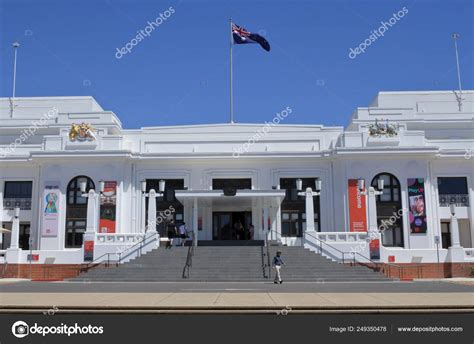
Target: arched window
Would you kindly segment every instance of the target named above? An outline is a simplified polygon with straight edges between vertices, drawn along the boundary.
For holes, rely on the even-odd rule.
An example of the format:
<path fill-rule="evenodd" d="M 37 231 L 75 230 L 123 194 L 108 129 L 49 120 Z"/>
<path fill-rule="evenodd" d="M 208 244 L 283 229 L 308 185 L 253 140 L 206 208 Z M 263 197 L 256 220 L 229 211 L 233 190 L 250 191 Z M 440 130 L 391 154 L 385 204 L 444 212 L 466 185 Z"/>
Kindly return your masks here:
<path fill-rule="evenodd" d="M 403 213 L 401 199 L 401 190 L 399 180 L 391 174 L 387 173 L 382 173 L 375 176 L 370 184 L 376 188 L 378 179 L 384 180 L 384 187 L 382 195 L 377 196 L 376 201 L 377 219 L 378 227 L 382 233 L 382 242 L 384 246 L 395 246 L 402 247 L 404 246 L 403 235 Z"/>
<path fill-rule="evenodd" d="M 74 248 L 81 247 L 83 242 L 83 235 L 86 231 L 87 219 L 87 197 L 82 197 L 82 193 L 80 189 L 80 182 L 86 182 L 86 193 L 91 189 L 96 189 L 92 179 L 86 176 L 77 176 L 70 181 L 67 188 L 67 195 L 66 225 L 65 246 L 67 248 Z"/>

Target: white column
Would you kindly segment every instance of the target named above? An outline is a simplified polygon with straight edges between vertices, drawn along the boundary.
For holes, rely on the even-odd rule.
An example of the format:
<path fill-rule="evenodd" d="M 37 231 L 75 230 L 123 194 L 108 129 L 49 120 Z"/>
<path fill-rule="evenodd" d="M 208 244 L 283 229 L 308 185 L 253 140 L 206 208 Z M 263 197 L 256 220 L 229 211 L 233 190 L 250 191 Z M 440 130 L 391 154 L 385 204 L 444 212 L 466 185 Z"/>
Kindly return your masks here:
<path fill-rule="evenodd" d="M 20 221 L 19 217 L 15 216 L 14 215 L 12 226 L 11 238 L 10 249 L 19 249 L 19 237 L 20 225 Z"/>
<path fill-rule="evenodd" d="M 268 235 L 269 231 L 268 230 L 268 213 L 269 215 L 268 207 L 266 203 L 266 201 L 264 201 L 263 210 L 263 232 L 266 234 L 264 235 Z M 273 233 L 270 233 L 270 234 L 269 238 L 273 239 Z"/>
<path fill-rule="evenodd" d="M 195 240 L 195 246 L 197 246 L 198 238 L 198 200 L 196 196 L 193 201 L 193 219 L 192 223 L 193 233 Z"/>
<path fill-rule="evenodd" d="M 374 188 L 369 186 L 368 191 L 368 196 L 367 194 L 368 202 L 368 219 L 369 225 L 368 232 L 378 232 L 377 216 L 376 205 L 376 192 Z"/>
<path fill-rule="evenodd" d="M 93 234 L 97 233 L 98 224 L 99 210 L 99 203 L 98 205 L 99 195 L 92 188 L 87 195 L 87 217 L 86 234 Z"/>
<path fill-rule="evenodd" d="M 146 230 L 146 197 L 144 193 L 142 193 L 141 196 L 141 209 L 140 213 L 141 215 L 139 221 L 136 222 L 139 223 L 139 228 L 137 228 L 137 233 L 144 233 Z"/>
<path fill-rule="evenodd" d="M 451 218 L 450 228 L 451 240 L 451 246 L 449 247 L 457 248 L 461 247 L 460 242 L 459 226 L 457 217 L 455 216 L 457 215 L 452 215 Z"/>
<path fill-rule="evenodd" d="M 305 195 L 306 199 L 305 203 L 306 221 L 306 232 L 314 232 L 315 230 L 314 215 L 314 206 L 313 193 L 312 189 L 308 187 L 306 190 Z"/>
<path fill-rule="evenodd" d="M 157 217 L 156 210 L 156 197 L 157 195 L 155 190 L 151 189 L 148 194 L 149 201 L 148 204 L 148 213 L 147 220 L 148 218 L 148 223 L 145 230 L 146 233 L 151 232 L 155 232 L 156 234 L 156 215 Z"/>

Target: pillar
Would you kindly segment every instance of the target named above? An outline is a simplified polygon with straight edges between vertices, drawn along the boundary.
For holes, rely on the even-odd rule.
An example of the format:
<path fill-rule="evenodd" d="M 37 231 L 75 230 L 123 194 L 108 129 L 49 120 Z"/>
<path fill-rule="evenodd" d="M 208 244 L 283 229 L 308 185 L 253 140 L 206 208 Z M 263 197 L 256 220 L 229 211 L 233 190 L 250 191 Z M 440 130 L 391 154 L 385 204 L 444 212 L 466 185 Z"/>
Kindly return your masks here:
<path fill-rule="evenodd" d="M 377 216 L 376 203 L 376 193 L 374 188 L 369 186 L 368 191 L 368 196 L 367 194 L 368 202 L 368 232 L 378 232 Z"/>
<path fill-rule="evenodd" d="M 196 196 L 193 200 L 193 219 L 192 223 L 193 235 L 195 239 L 194 241 L 195 245 L 196 246 L 197 246 L 198 238 L 198 200 Z"/>
<path fill-rule="evenodd" d="M 20 225 L 20 221 L 19 216 L 14 216 L 12 225 L 11 238 L 10 249 L 19 249 L 19 237 Z M 17 212 L 17 210 L 14 211 Z"/>
<path fill-rule="evenodd" d="M 265 201 L 264 200 L 263 209 L 263 231 L 265 235 L 269 235 L 268 237 L 272 239 L 273 239 L 273 233 L 269 233 L 268 228 L 268 216 L 269 214 L 268 207 Z"/>
<path fill-rule="evenodd" d="M 156 216 L 157 218 L 156 210 L 157 206 L 156 205 L 156 199 L 157 195 L 155 190 L 151 189 L 148 194 L 149 199 L 148 206 L 148 217 L 147 215 L 148 222 L 146 227 L 145 230 L 146 233 L 151 232 L 155 232 L 156 234 Z"/>
<path fill-rule="evenodd" d="M 306 190 L 305 195 L 306 199 L 305 203 L 306 223 L 306 231 L 309 232 L 314 232 L 315 230 L 314 215 L 314 206 L 313 193 L 312 189 L 308 187 Z"/>
<path fill-rule="evenodd" d="M 457 217 L 456 215 L 452 215 L 451 218 L 450 228 L 451 242 L 451 247 L 453 247 L 457 248 L 461 247 L 460 242 L 459 226 Z"/>

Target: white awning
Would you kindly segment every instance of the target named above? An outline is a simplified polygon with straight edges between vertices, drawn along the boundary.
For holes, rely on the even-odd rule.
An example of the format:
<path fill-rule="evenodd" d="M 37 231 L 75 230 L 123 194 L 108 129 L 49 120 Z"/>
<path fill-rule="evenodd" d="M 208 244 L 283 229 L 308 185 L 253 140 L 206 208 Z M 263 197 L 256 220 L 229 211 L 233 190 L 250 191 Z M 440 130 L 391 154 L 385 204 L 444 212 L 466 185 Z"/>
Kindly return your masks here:
<path fill-rule="evenodd" d="M 186 200 L 198 199 L 201 204 L 210 205 L 214 204 L 225 205 L 244 205 L 252 204 L 257 201 L 265 199 L 268 204 L 280 205 L 286 194 L 285 190 L 237 190 L 235 196 L 226 196 L 223 190 L 176 190 L 175 195 L 178 200 L 183 203 Z"/>

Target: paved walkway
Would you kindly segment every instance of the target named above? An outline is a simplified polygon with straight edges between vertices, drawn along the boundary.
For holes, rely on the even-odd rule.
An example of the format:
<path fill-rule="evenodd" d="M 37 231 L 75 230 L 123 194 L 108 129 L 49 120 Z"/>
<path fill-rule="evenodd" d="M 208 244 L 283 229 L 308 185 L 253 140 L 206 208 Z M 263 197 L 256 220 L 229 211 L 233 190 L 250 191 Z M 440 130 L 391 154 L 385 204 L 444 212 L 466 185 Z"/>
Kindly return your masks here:
<path fill-rule="evenodd" d="M 474 285 L 447 283 L 440 281 L 333 283 L 285 283 L 281 286 L 270 283 L 200 283 L 192 282 L 164 283 L 108 283 L 34 282 L 15 280 L 3 280 L 0 284 L 0 312 L 14 312 L 23 311 L 36 313 L 65 312 L 116 312 L 120 313 L 141 312 L 203 312 L 208 311 L 239 312 L 363 312 L 447 312 L 455 310 L 474 313 Z M 471 281 L 458 281 L 466 283 Z"/>
<path fill-rule="evenodd" d="M 271 282 L 119 282 L 34 282 L 14 280 L 0 280 L 0 294 L 13 292 L 36 293 L 167 293 L 224 292 L 228 293 L 237 292 L 242 293 L 246 292 L 253 293 L 261 292 L 280 293 L 401 293 L 474 293 L 474 284 L 471 284 L 472 279 L 467 280 L 459 280 L 455 283 L 445 283 L 449 280 L 441 280 L 406 282 L 389 281 L 367 282 L 286 282 L 281 285 L 276 285 Z"/>
<path fill-rule="evenodd" d="M 379 309 L 394 310 L 400 309 L 407 310 L 432 309 L 444 310 L 449 309 L 460 309 L 474 311 L 474 294 L 469 293 L 334 293 L 207 293 L 86 293 L 5 293 L 0 296 L 0 307 L 2 311 L 23 309 L 46 311 L 51 309 L 64 310 L 128 311 L 132 310 L 141 311 L 188 310 L 250 310 L 271 311 L 287 309 L 292 311 L 315 310 L 358 310 L 358 311 Z"/>

